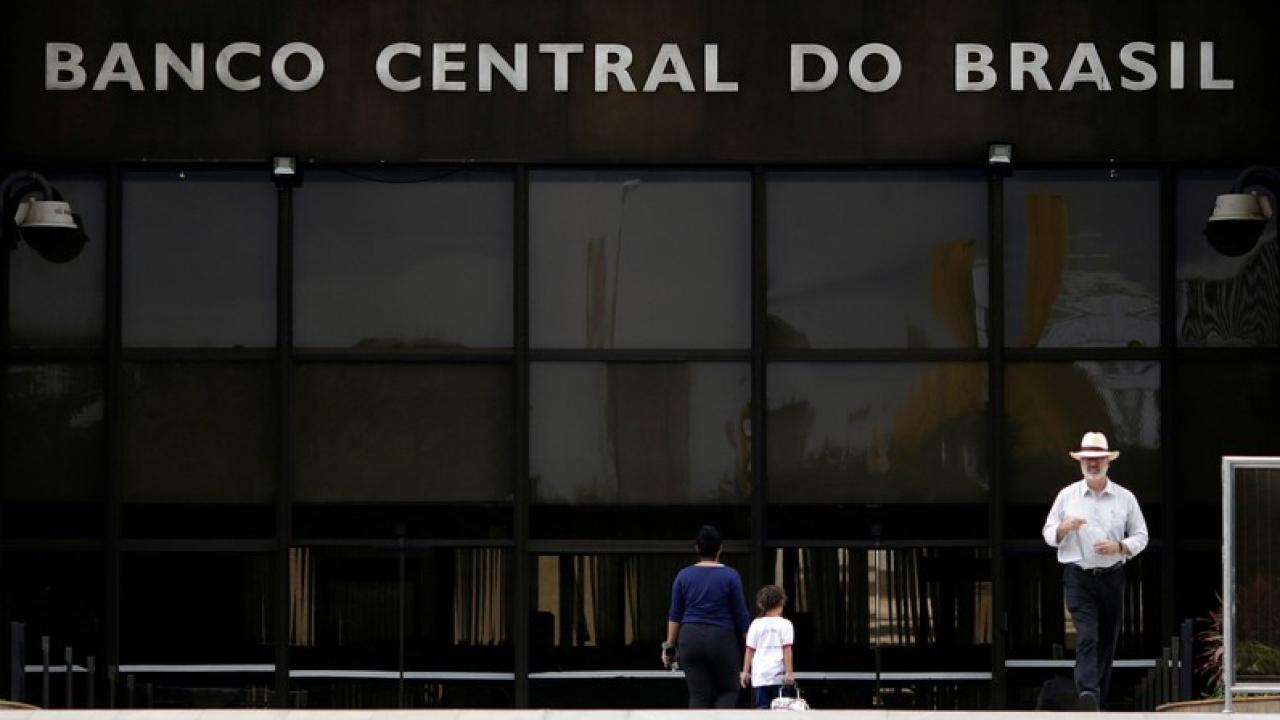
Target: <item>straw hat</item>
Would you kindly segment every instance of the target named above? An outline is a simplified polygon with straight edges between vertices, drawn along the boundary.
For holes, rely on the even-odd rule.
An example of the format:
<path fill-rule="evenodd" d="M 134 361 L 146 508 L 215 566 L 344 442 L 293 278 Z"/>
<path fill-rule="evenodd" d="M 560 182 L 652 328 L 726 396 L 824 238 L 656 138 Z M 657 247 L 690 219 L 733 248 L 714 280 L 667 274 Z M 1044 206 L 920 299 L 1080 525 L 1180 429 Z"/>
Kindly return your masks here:
<path fill-rule="evenodd" d="M 1106 436 L 1100 432 L 1086 432 L 1081 439 L 1079 450 L 1069 452 L 1070 457 L 1077 460 L 1089 458 L 1106 458 L 1112 461 L 1119 456 L 1120 452 L 1110 450 Z"/>

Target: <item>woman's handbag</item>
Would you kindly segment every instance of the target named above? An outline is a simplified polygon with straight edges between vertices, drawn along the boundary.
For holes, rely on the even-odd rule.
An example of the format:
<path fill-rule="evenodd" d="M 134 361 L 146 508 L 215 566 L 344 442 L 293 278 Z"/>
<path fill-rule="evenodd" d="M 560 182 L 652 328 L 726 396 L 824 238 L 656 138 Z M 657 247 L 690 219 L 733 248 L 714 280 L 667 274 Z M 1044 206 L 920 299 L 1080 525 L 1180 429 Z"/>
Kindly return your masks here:
<path fill-rule="evenodd" d="M 807 701 L 802 698 L 797 684 L 793 686 L 795 697 L 788 697 L 782 694 L 784 691 L 782 687 L 779 688 L 779 697 L 773 699 L 770 704 L 770 710 L 804 711 L 810 709 Z"/>

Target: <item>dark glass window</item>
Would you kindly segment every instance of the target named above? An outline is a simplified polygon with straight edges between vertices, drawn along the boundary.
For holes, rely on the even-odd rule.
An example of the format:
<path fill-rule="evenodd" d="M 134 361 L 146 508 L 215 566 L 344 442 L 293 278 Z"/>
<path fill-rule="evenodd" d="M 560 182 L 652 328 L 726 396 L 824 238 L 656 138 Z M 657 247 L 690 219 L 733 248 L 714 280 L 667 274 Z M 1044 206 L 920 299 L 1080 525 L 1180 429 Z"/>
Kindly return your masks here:
<path fill-rule="evenodd" d="M 107 242 L 106 231 L 105 181 L 97 175 L 68 175 L 52 174 L 45 177 L 71 206 L 72 212 L 80 215 L 88 240 L 79 256 L 66 263 L 53 263 L 41 257 L 27 244 L 21 243 L 12 249 L 10 256 L 10 342 L 17 347 L 91 346 L 100 345 L 103 331 L 104 283 L 103 267 Z"/>
<path fill-rule="evenodd" d="M 793 547 L 772 549 L 765 554 L 764 581 L 781 586 L 788 598 L 784 614 L 795 626 L 795 662 L 800 685 L 814 706 L 829 708 L 882 706 L 893 709 L 981 708 L 990 705 L 991 586 L 989 549 L 973 547 L 901 547 L 876 549 L 865 545 L 861 547 Z M 881 671 L 877 682 L 877 657 Z"/>
<path fill-rule="evenodd" d="M 1076 631 L 1063 599 L 1062 569 L 1051 549 L 1046 547 L 1042 552 L 1007 556 L 1006 575 L 1010 590 L 1006 598 L 1008 617 L 1007 632 L 1010 693 L 1011 709 L 1035 708 L 1039 686 L 1054 673 L 1070 674 L 1076 642 Z M 1125 660 L 1153 660 L 1170 641 L 1160 639 L 1160 557 L 1157 550 L 1150 548 L 1125 564 L 1126 583 L 1116 656 L 1120 662 L 1113 671 L 1111 705 L 1117 708 L 1132 708 L 1134 687 L 1149 671 L 1149 667 L 1132 667 Z M 1054 666 L 1053 658 L 1062 658 Z"/>
<path fill-rule="evenodd" d="M 672 583 L 677 573 L 695 559 L 683 555 L 567 554 L 535 556 L 533 563 L 534 588 L 533 613 L 530 622 L 530 703 L 532 707 L 598 708 L 602 707 L 671 708 L 688 706 L 687 686 L 681 674 L 663 672 L 658 660 L 659 644 L 665 639 Z M 744 593 L 750 596 L 745 556 L 723 555 L 722 561 L 743 575 Z M 598 678 L 599 670 L 609 670 L 633 677 Z"/>
<path fill-rule="evenodd" d="M 293 497 L 300 504 L 297 531 L 304 536 L 393 536 L 396 524 L 406 524 L 409 535 L 508 537 L 513 478 L 512 453 L 513 429 L 512 372 L 506 365 L 308 364 L 296 368 L 292 435 L 296 474 Z"/>
<path fill-rule="evenodd" d="M 311 706 L 344 708 L 399 707 L 399 670 L 406 672 L 404 707 L 509 707 L 514 703 L 511 693 L 512 655 L 510 605 L 510 550 L 499 548 L 412 549 L 402 553 L 335 548 L 290 548 L 290 631 L 291 663 L 297 686 L 306 690 Z M 401 639 L 404 644 L 404 667 L 399 664 Z"/>
<path fill-rule="evenodd" d="M 771 172 L 768 177 L 768 345 L 779 348 L 834 347 L 977 347 L 986 345 L 987 275 L 987 183 L 978 173 L 866 172 Z"/>
<path fill-rule="evenodd" d="M 1062 587 L 1062 568 L 1050 547 L 1043 552 L 1010 556 L 1006 566 L 1011 586 L 1021 590 L 1009 597 L 1010 624 L 1008 636 L 1011 658 L 1051 658 L 1057 652 L 1074 650 L 1076 643 L 1075 627 L 1065 605 Z M 1159 551 L 1149 549 L 1127 563 L 1125 605 L 1117 654 L 1118 658 L 1150 657 L 1159 652 L 1159 598 L 1153 588 L 1159 588 Z"/>
<path fill-rule="evenodd" d="M 1236 174 L 1219 171 L 1195 171 L 1179 173 L 1177 180 L 1176 232 L 1177 236 L 1177 338 L 1180 345 L 1205 347 L 1240 346 L 1276 346 L 1280 339 L 1280 256 L 1273 224 L 1252 252 L 1240 257 L 1227 257 L 1214 250 L 1205 238 L 1204 227 L 1213 209 L 1216 196 L 1230 191 Z"/>
<path fill-rule="evenodd" d="M 1006 306 L 1006 344 L 1015 347 L 1102 347 L 1155 346 L 1159 344 L 1159 178 L 1155 172 L 1126 170 L 1113 175 L 1100 171 L 1021 171 L 1005 182 Z"/>
<path fill-rule="evenodd" d="M 685 538 L 689 527 L 729 520 L 721 529 L 727 533 L 742 529 L 750 496 L 750 370 L 744 363 L 536 363 L 530 373 L 530 469 L 534 503 L 533 532 L 538 536 Z"/>
<path fill-rule="evenodd" d="M 275 429 L 271 366 L 263 364 L 159 363 L 130 363 L 122 369 L 121 410 L 120 489 L 124 504 L 124 533 L 134 536 L 268 536 L 272 535 L 275 462 Z"/>
<path fill-rule="evenodd" d="M 380 350 L 435 348 L 496 348 L 511 347 L 513 215 L 513 181 L 510 172 L 451 168 L 311 172 L 295 196 L 295 343 L 300 347 L 350 347 Z"/>
<path fill-rule="evenodd" d="M 0 499 L 4 512 L 1 524 L 5 537 L 92 537 L 101 535 L 101 507 L 104 454 L 103 435 L 103 374 L 97 366 L 84 364 L 49 364 L 45 365 L 12 365 L 7 368 L 3 451 L 0 455 Z"/>
<path fill-rule="evenodd" d="M 859 537 L 883 534 L 894 537 L 986 537 L 988 483 L 987 368 L 981 363 L 888 363 L 777 363 L 769 365 L 768 477 L 771 535 L 810 538 L 817 532 Z M 921 506 L 949 503 L 946 513 L 932 512 L 930 523 L 919 523 Z"/>
<path fill-rule="evenodd" d="M 557 679 L 562 683 L 572 677 L 555 677 L 558 672 L 571 673 L 602 669 L 653 670 L 657 664 L 659 644 L 665 640 L 672 584 L 677 573 L 697 559 L 683 554 L 538 554 L 533 561 L 533 594 L 534 614 L 530 622 L 531 671 L 547 693 L 554 693 Z M 740 572 L 744 587 L 744 600 L 751 609 L 754 590 L 747 587 L 749 576 L 746 556 L 724 553 L 721 561 Z M 655 707 L 656 698 L 644 699 L 636 687 L 627 696 L 636 700 L 632 707 Z M 538 706 L 555 706 L 552 695 L 538 702 Z M 684 684 L 679 683 L 676 697 L 686 699 Z M 628 707 L 626 700 L 613 700 L 608 706 Z"/>
<path fill-rule="evenodd" d="M 1225 455 L 1273 456 L 1277 454 L 1276 440 L 1280 435 L 1280 377 L 1272 363 L 1194 362 L 1179 364 L 1175 378 L 1176 434 L 1171 459 L 1177 479 L 1177 496 L 1180 502 L 1179 518 L 1195 518 L 1194 522 L 1180 523 L 1178 532 L 1181 538 L 1206 538 L 1218 544 L 1222 537 L 1221 512 L 1221 458 Z"/>
<path fill-rule="evenodd" d="M 274 624 L 273 619 L 273 556 L 266 553 L 201 552 L 124 553 L 121 569 L 121 662 L 136 664 L 187 663 L 273 663 Z"/>
<path fill-rule="evenodd" d="M 159 553 L 124 553 L 121 562 L 121 677 L 135 676 L 133 707 L 249 707 L 270 705 L 268 690 L 274 686 L 273 664 L 275 635 L 273 556 L 266 553 L 201 552 L 163 552 Z"/>
<path fill-rule="evenodd" d="M 1134 492 L 1142 507 L 1150 530 L 1155 533 L 1159 526 L 1153 511 L 1160 502 L 1160 406 L 1160 364 L 1143 361 L 1093 361 L 1072 363 L 1019 363 L 1006 366 L 1007 453 L 1008 459 L 1005 496 L 1010 508 L 1007 512 L 1007 537 L 1027 539 L 1040 538 L 1041 526 L 1059 490 L 1082 477 L 1078 462 L 1067 456 L 1087 430 L 1104 432 L 1111 448 L 1121 452 L 1108 471 L 1112 480 Z"/>
<path fill-rule="evenodd" d="M 1280 579 L 1280 558 L 1275 554 L 1280 545 L 1274 531 L 1280 512 L 1280 469 L 1238 468 L 1233 475 L 1234 512 L 1233 561 L 1235 614 L 1234 633 L 1235 637 L 1234 676 L 1240 682 L 1274 682 L 1280 674 L 1280 663 L 1276 648 L 1280 648 Z"/>
<path fill-rule="evenodd" d="M 49 637 L 51 665 L 64 665 L 66 648 L 72 649 L 73 665 L 84 668 L 90 655 L 95 658 L 100 685 L 97 696 L 102 698 L 101 682 L 105 674 L 104 559 L 100 552 L 65 551 L 18 552 L 10 551 L 0 554 L 0 563 L 5 579 L 0 584 L 0 612 L 6 649 L 3 666 L 8 669 L 11 622 L 24 624 L 25 650 L 24 664 L 29 666 L 42 664 L 41 637 Z M 28 672 L 25 687 L 26 703 L 41 704 L 41 672 Z M 50 708 L 65 707 L 65 676 L 53 675 L 50 687 Z M 73 706 L 83 707 L 86 700 L 86 675 L 77 672 L 73 688 Z M 11 697 L 7 675 L 5 685 L 6 698 Z"/>
<path fill-rule="evenodd" d="M 783 588 L 789 599 L 784 614 L 792 620 L 796 633 L 797 667 L 810 671 L 844 671 L 875 670 L 875 647 L 880 646 L 882 669 L 889 672 L 983 670 L 990 669 L 991 619 L 991 552 L 984 548 L 898 548 L 888 549 L 825 547 L 775 549 L 768 558 L 766 580 Z"/>
<path fill-rule="evenodd" d="M 276 192 L 262 171 L 138 171 L 128 173 L 124 181 L 122 299 L 123 343 L 134 347 L 269 347 L 275 344 Z"/>
<path fill-rule="evenodd" d="M 559 171 L 531 172 L 529 194 L 530 344 L 535 347 L 580 348 L 744 348 L 750 345 L 750 307 L 751 183 L 745 171 Z"/>
<path fill-rule="evenodd" d="M 1194 545 L 1184 540 L 1187 536 L 1179 532 L 1174 577 L 1174 617 L 1180 622 L 1191 619 L 1196 633 L 1210 629 L 1211 613 L 1221 614 L 1222 604 L 1222 553 L 1221 534 L 1215 539 L 1193 540 Z M 1192 698 L 1215 693 L 1215 682 L 1210 673 L 1196 672 L 1193 676 Z"/>

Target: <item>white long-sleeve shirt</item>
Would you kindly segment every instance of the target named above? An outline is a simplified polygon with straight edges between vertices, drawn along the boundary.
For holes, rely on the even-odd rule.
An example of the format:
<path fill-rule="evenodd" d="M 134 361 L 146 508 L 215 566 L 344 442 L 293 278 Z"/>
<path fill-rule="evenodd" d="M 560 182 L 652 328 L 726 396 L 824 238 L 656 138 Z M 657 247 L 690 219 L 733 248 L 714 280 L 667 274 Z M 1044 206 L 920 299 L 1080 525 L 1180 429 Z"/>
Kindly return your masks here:
<path fill-rule="evenodd" d="M 1060 491 L 1046 518 L 1042 534 L 1047 544 L 1057 549 L 1057 560 L 1063 564 L 1076 564 L 1085 568 L 1099 568 L 1108 567 L 1140 553 L 1148 544 L 1148 532 L 1144 516 L 1133 493 L 1109 479 L 1100 493 L 1093 494 L 1084 478 Z M 1100 555 L 1093 550 L 1094 543 L 1103 539 L 1118 541 L 1125 545 L 1125 554 Z M 1058 527 L 1067 516 L 1085 518 L 1085 524 L 1065 534 L 1059 543 L 1056 536 Z"/>

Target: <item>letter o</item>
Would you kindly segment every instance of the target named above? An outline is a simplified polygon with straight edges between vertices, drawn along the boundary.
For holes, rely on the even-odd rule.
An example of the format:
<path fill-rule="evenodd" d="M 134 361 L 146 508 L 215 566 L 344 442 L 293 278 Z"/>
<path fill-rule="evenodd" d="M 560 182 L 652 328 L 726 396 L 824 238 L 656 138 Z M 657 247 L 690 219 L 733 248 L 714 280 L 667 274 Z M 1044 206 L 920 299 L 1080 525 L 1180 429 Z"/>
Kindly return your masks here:
<path fill-rule="evenodd" d="M 892 88 L 901 77 L 902 65 L 900 58 L 894 49 L 884 43 L 869 43 L 859 47 L 850 58 L 848 69 L 851 80 L 860 89 L 866 92 L 875 93 L 883 92 Z M 887 71 L 884 77 L 878 81 L 870 81 L 863 72 L 863 66 L 867 58 L 872 54 L 879 55 L 884 58 L 887 64 Z"/>
<path fill-rule="evenodd" d="M 282 46 L 273 56 L 271 64 L 272 75 L 279 86 L 286 90 L 297 92 L 309 90 L 319 83 L 324 73 L 324 60 L 316 48 L 306 43 L 300 42 L 293 42 Z M 309 70 L 306 76 L 301 80 L 294 80 L 288 77 L 285 67 L 288 58 L 296 54 L 301 54 L 308 60 Z"/>

